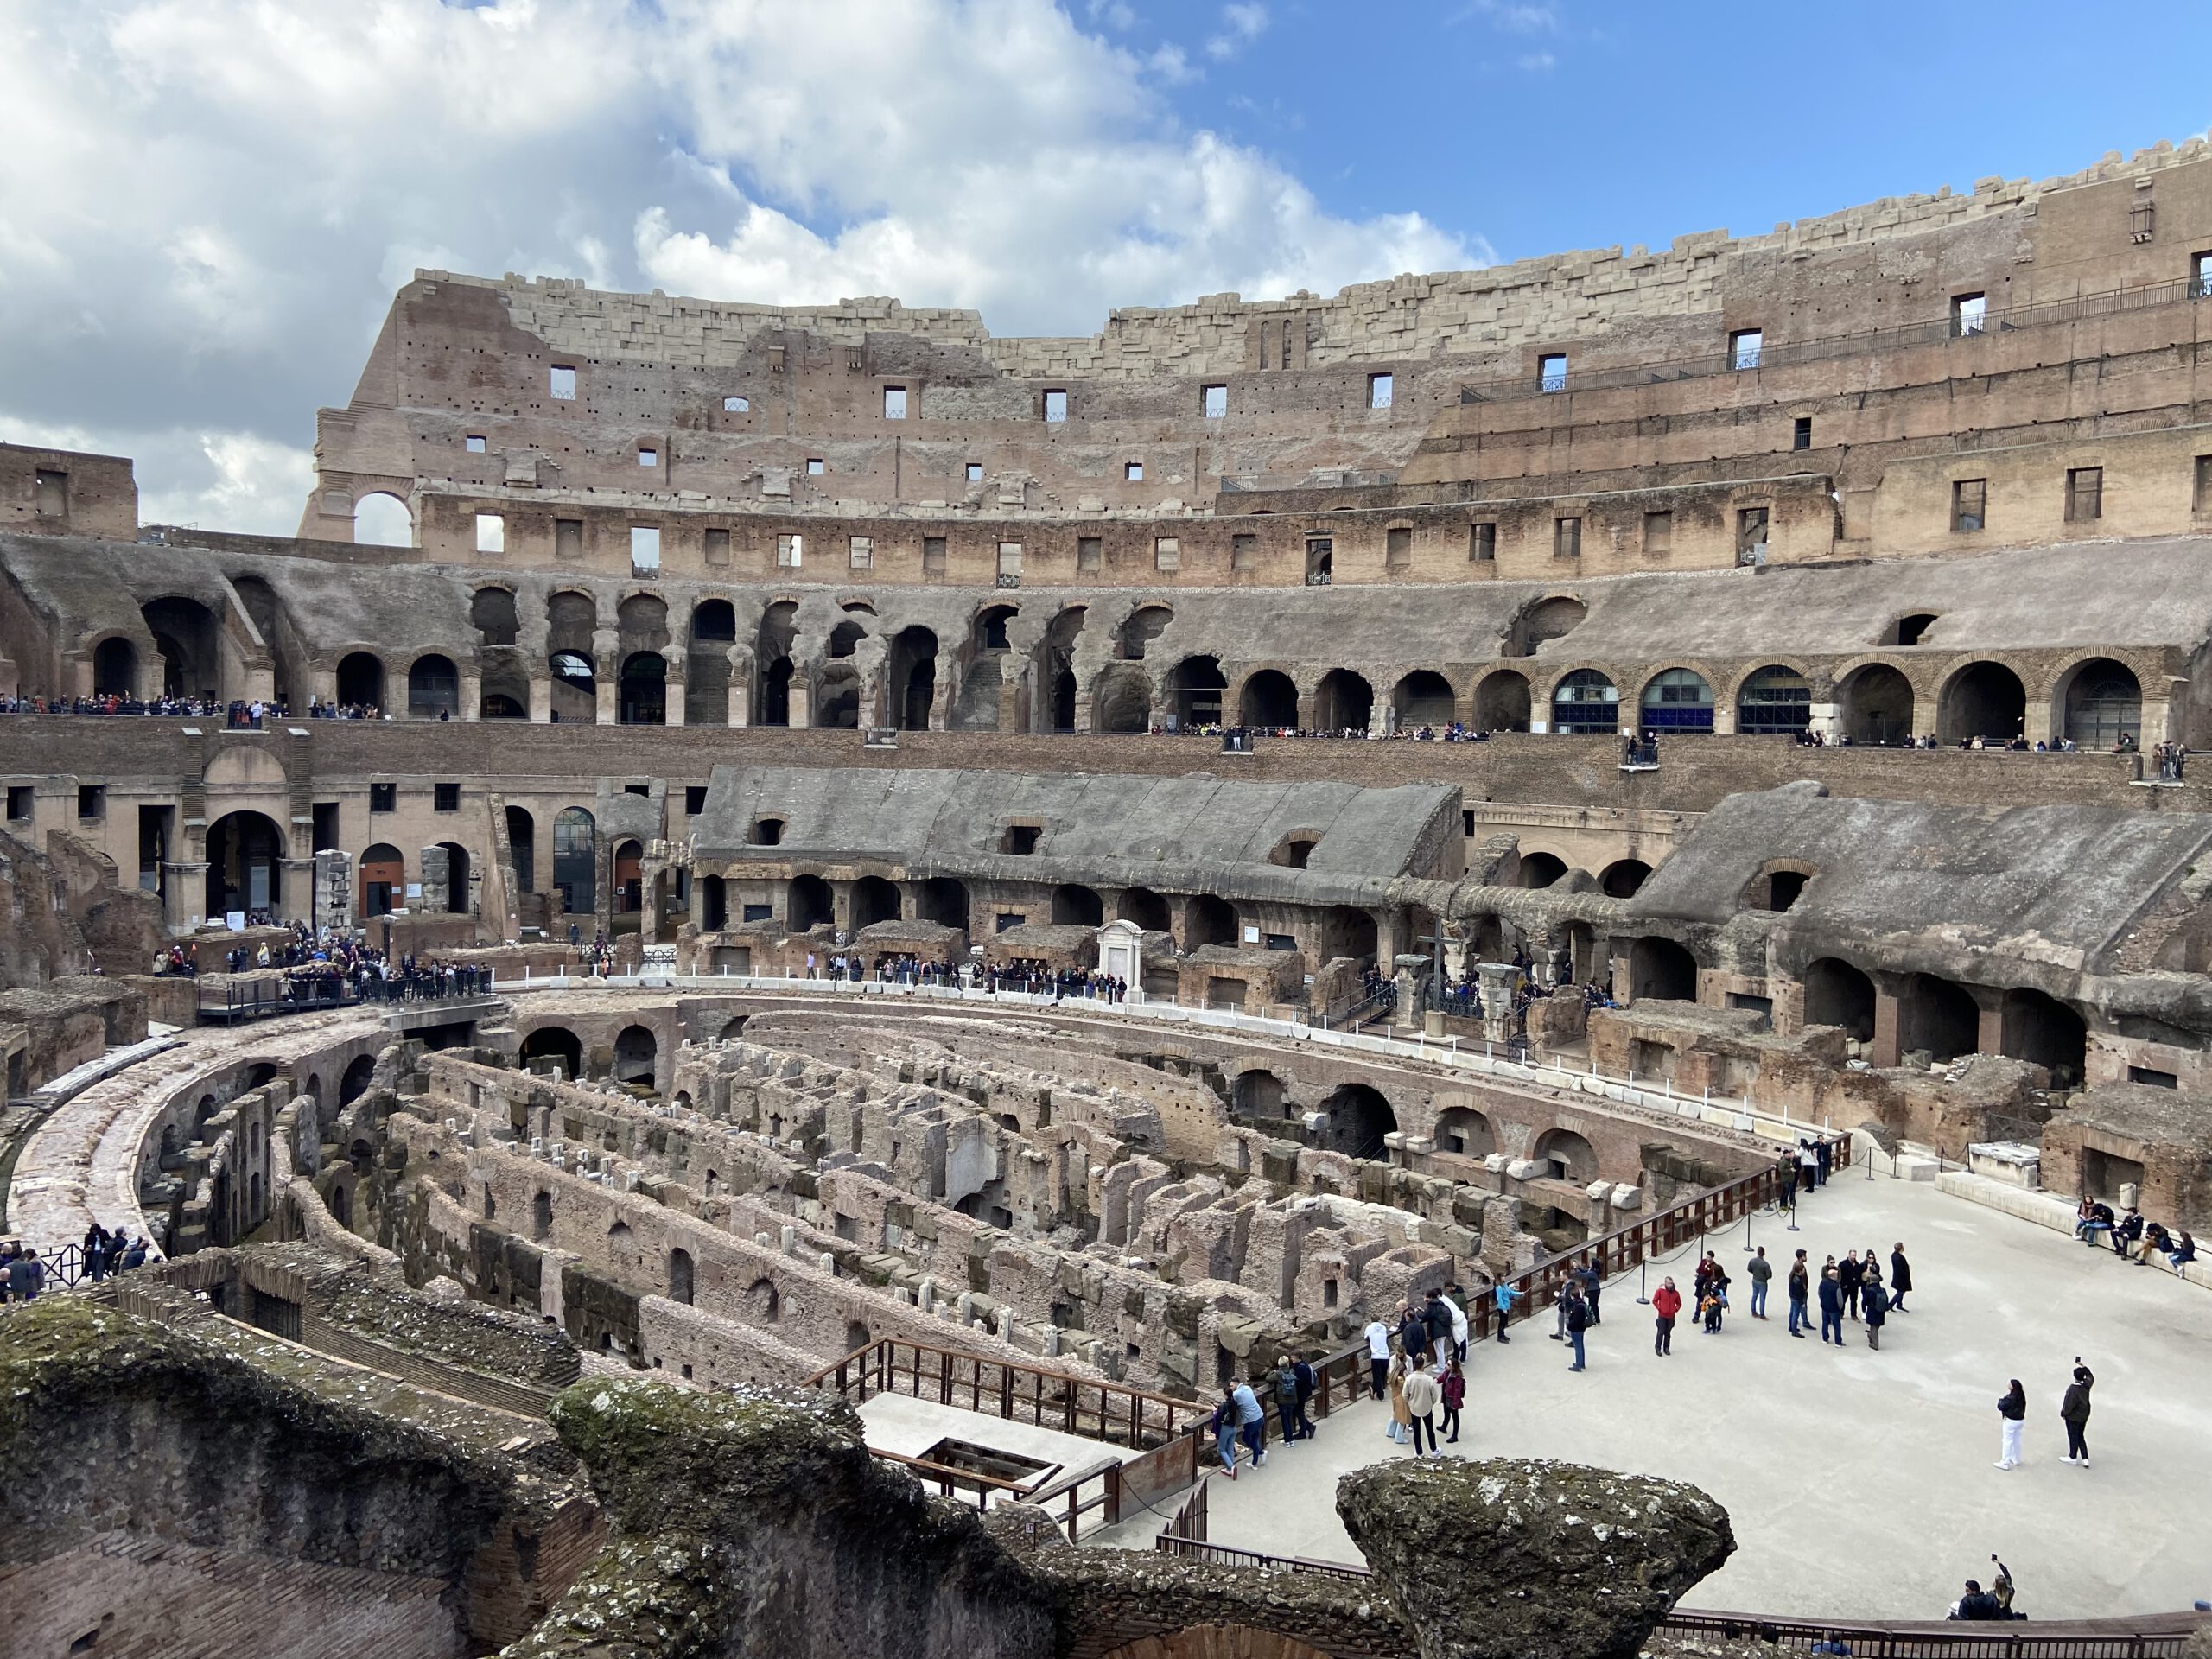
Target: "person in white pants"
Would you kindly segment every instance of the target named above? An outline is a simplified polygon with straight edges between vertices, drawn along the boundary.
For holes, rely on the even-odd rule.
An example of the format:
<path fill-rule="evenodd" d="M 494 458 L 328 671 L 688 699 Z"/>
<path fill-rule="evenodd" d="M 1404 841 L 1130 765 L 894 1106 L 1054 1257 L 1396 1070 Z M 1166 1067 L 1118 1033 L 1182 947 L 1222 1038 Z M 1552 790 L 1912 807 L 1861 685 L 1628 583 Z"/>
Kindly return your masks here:
<path fill-rule="evenodd" d="M 2022 1446 L 2026 1402 L 2024 1386 L 2018 1379 L 2012 1379 L 2010 1391 L 1998 1401 L 2001 1433 L 2001 1455 L 1995 1466 L 2002 1471 L 2018 1467 L 2022 1461 Z"/>

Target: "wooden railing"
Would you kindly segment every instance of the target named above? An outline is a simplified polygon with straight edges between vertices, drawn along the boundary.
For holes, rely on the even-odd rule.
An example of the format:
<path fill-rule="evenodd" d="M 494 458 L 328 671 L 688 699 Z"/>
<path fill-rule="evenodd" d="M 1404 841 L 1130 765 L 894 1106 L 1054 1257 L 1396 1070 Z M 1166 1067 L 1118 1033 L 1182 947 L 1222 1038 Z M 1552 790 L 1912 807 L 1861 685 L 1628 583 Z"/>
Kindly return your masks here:
<path fill-rule="evenodd" d="M 925 1485 L 933 1486 L 943 1495 L 971 1494 L 979 1512 L 988 1510 L 994 1502 L 1021 1502 L 1039 1507 L 1052 1516 L 1071 1543 L 1077 1540 L 1086 1516 L 1103 1510 L 1098 1525 L 1111 1526 L 1121 1519 L 1122 1491 L 1120 1459 L 1105 1458 L 1036 1485 L 871 1447 L 873 1458 L 903 1466 Z"/>
<path fill-rule="evenodd" d="M 1800 1654 L 1840 1644 L 1856 1659 L 2178 1659 L 2194 1630 L 2212 1624 L 2203 1615 L 2183 1613 L 2088 1621 L 2011 1622 L 1947 1621 L 1925 1622 L 1854 1621 L 1821 1623 L 1676 1609 L 1660 1627 L 1680 1634 L 1764 1641 Z"/>

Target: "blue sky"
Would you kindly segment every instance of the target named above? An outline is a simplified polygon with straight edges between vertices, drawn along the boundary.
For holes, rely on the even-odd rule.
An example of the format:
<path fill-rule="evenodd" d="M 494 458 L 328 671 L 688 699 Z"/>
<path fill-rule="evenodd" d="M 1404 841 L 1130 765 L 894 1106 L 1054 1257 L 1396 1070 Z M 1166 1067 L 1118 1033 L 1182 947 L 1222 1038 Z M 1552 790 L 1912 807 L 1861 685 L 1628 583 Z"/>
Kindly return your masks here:
<path fill-rule="evenodd" d="M 1173 304 L 1230 289 L 1255 298 L 1584 247 L 1649 244 L 1723 226 L 1742 235 L 1891 194 L 2070 171 L 2212 123 L 2212 5 L 2183 0 L 2112 25 L 2089 7 L 1634 5 L 1613 0 L 0 0 L 12 49 L 0 57 L 0 437 L 135 455 L 146 520 L 289 531 L 311 490 L 314 410 L 345 402 L 394 292 L 418 268 L 579 277 L 594 286 L 784 304 L 874 294 L 976 309 L 997 334 L 1094 333 L 1114 306 Z"/>

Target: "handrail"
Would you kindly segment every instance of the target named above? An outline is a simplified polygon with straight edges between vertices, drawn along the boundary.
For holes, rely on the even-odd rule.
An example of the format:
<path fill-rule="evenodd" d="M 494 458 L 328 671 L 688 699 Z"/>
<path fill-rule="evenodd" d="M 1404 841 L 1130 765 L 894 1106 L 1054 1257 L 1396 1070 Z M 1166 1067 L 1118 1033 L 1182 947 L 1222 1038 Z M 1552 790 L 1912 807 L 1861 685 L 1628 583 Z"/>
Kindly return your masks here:
<path fill-rule="evenodd" d="M 925 1484 L 934 1483 L 947 1497 L 958 1489 L 973 1490 L 978 1511 L 988 1510 L 995 1493 L 1006 1502 L 1018 1502 L 1045 1509 L 1063 1497 L 1067 1500 L 1065 1518 L 1055 1517 L 1071 1542 L 1077 1542 L 1083 1516 L 1103 1510 L 1103 1525 L 1116 1525 L 1121 1518 L 1120 1459 L 1107 1458 L 1060 1475 L 1033 1489 L 1025 1483 L 872 1446 L 868 1450 L 872 1458 L 904 1467 Z M 1093 1481 L 1102 1481 L 1100 1491 L 1086 1500 L 1081 1497 L 1081 1489 Z"/>

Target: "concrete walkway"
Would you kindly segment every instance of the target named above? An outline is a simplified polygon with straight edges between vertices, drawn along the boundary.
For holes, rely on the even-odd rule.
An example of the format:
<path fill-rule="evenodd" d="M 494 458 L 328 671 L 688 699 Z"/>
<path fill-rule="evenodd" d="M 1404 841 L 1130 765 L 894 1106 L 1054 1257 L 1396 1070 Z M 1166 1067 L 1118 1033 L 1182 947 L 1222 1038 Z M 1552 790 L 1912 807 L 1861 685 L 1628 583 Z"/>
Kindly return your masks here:
<path fill-rule="evenodd" d="M 1844 1349 L 1789 1338 L 1780 1270 L 1767 1322 L 1751 1320 L 1742 1225 L 1711 1243 L 1736 1279 L 1728 1325 L 1716 1337 L 1678 1325 L 1672 1358 L 1657 1358 L 1634 1274 L 1609 1287 L 1585 1374 L 1570 1375 L 1548 1313 L 1471 1355 L 1469 1407 L 1457 1454 L 1565 1458 L 1699 1484 L 1734 1516 L 1738 1552 L 1687 1599 L 1697 1608 L 1819 1616 L 1938 1617 L 1995 1551 L 2016 1574 L 2019 1607 L 2034 1618 L 2087 1618 L 2185 1608 L 2212 1593 L 2212 1296 L 2158 1268 L 2136 1268 L 2036 1225 L 1908 1182 L 1845 1176 L 1804 1202 L 1796 1236 L 1767 1217 L 1753 1221 L 1752 1236 L 1782 1265 L 1802 1246 L 1812 1259 L 1904 1241 L 1916 1285 L 1874 1353 L 1853 1323 Z M 1328 1419 L 1315 1440 L 1272 1452 L 1267 1467 L 1211 1484 L 1211 1541 L 1270 1553 L 1357 1561 L 1332 1505 L 1339 1473 L 1403 1452 L 1384 1439 L 1384 1408 L 1369 1402 Z M 2067 1465 L 2057 1404 L 2077 1352 L 2097 1373 L 2089 1470 Z M 2018 1376 L 2030 1398 L 2024 1467 L 1999 1472 L 1997 1398 Z M 1160 1524 L 1146 1518 L 1116 1529 L 1111 1541 L 1147 1548 Z M 1686 1292 L 1698 1251 L 1664 1266 Z"/>

